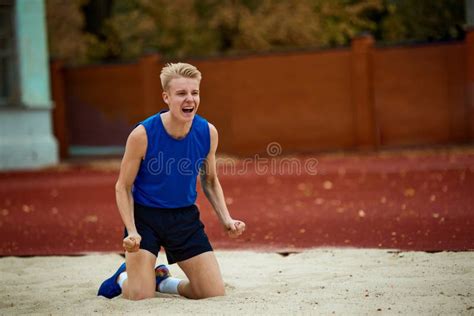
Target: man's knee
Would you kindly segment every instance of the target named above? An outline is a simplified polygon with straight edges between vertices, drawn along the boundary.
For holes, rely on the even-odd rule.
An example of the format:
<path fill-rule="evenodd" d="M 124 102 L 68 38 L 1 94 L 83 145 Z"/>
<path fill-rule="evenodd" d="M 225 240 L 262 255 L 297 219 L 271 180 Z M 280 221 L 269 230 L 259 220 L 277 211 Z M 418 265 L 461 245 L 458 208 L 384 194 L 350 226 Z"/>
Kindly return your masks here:
<path fill-rule="evenodd" d="M 225 296 L 226 294 L 225 289 L 222 285 L 222 288 L 219 288 L 212 291 L 206 298 L 212 297 Z"/>
<path fill-rule="evenodd" d="M 124 292 L 124 298 L 135 301 L 140 300 L 151 298 L 155 297 L 155 292 L 145 291 L 141 289 L 135 289 L 137 290 L 129 289 L 126 294 Z"/>
<path fill-rule="evenodd" d="M 155 290 L 154 288 L 144 287 L 143 285 L 137 286 L 131 286 L 128 283 L 126 288 L 124 288 L 123 295 L 124 298 L 134 301 L 137 301 L 155 297 Z"/>
<path fill-rule="evenodd" d="M 216 286 L 212 288 L 204 289 L 197 289 L 193 291 L 194 293 L 194 299 L 202 299 L 214 297 L 225 296 L 226 294 L 224 286 L 223 285 L 221 286 Z"/>

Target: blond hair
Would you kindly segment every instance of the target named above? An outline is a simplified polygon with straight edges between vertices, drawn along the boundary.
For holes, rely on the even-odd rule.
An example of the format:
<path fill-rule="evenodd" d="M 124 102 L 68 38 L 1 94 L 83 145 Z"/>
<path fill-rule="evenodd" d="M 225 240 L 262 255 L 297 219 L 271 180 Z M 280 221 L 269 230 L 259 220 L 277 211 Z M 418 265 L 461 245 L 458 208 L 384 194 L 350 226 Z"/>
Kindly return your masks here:
<path fill-rule="evenodd" d="M 199 70 L 194 66 L 190 64 L 178 62 L 179 63 L 168 63 L 162 68 L 160 76 L 162 87 L 165 92 L 168 89 L 170 81 L 173 79 L 182 77 L 196 79 L 200 82 L 201 78 L 201 74 Z"/>

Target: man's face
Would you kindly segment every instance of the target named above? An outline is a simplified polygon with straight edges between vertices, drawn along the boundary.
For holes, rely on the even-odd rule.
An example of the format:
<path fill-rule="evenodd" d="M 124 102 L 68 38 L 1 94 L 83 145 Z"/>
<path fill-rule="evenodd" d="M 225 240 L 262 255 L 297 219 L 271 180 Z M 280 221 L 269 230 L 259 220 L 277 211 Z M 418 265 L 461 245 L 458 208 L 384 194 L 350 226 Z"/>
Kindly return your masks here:
<path fill-rule="evenodd" d="M 180 77 L 171 80 L 167 91 L 163 92 L 163 98 L 169 107 L 171 115 L 177 119 L 184 122 L 192 121 L 200 103 L 199 90 L 199 81 L 196 79 Z"/>

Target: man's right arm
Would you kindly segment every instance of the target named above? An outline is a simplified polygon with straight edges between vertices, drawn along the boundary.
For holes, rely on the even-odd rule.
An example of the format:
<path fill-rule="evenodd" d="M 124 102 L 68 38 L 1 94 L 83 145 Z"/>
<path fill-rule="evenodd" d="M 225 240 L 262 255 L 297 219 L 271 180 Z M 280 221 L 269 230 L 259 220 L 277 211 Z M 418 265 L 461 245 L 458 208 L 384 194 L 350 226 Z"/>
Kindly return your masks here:
<path fill-rule="evenodd" d="M 128 137 L 123 158 L 121 163 L 119 177 L 115 185 L 116 201 L 122 220 L 128 232 L 128 237 L 124 239 L 124 246 L 127 251 L 138 251 L 141 238 L 137 232 L 134 219 L 134 203 L 132 193 L 132 187 L 139 169 L 141 161 L 145 155 L 147 146 L 147 137 L 145 129 L 142 125 L 138 125 L 131 133 Z"/>

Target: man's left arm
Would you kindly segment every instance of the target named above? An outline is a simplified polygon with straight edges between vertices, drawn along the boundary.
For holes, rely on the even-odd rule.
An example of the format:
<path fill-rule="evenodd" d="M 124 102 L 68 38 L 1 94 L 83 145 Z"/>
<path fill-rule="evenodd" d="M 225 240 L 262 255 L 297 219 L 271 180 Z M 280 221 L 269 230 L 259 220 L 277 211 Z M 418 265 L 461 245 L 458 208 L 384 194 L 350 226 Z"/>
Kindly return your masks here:
<path fill-rule="evenodd" d="M 242 234 L 245 230 L 245 223 L 241 221 L 232 219 L 226 205 L 223 191 L 217 176 L 216 163 L 216 157 L 215 157 L 218 144 L 218 133 L 215 127 L 209 123 L 211 143 L 211 148 L 201 171 L 201 183 L 204 193 L 211 204 L 225 230 L 227 231 L 230 237 L 236 237 Z"/>

